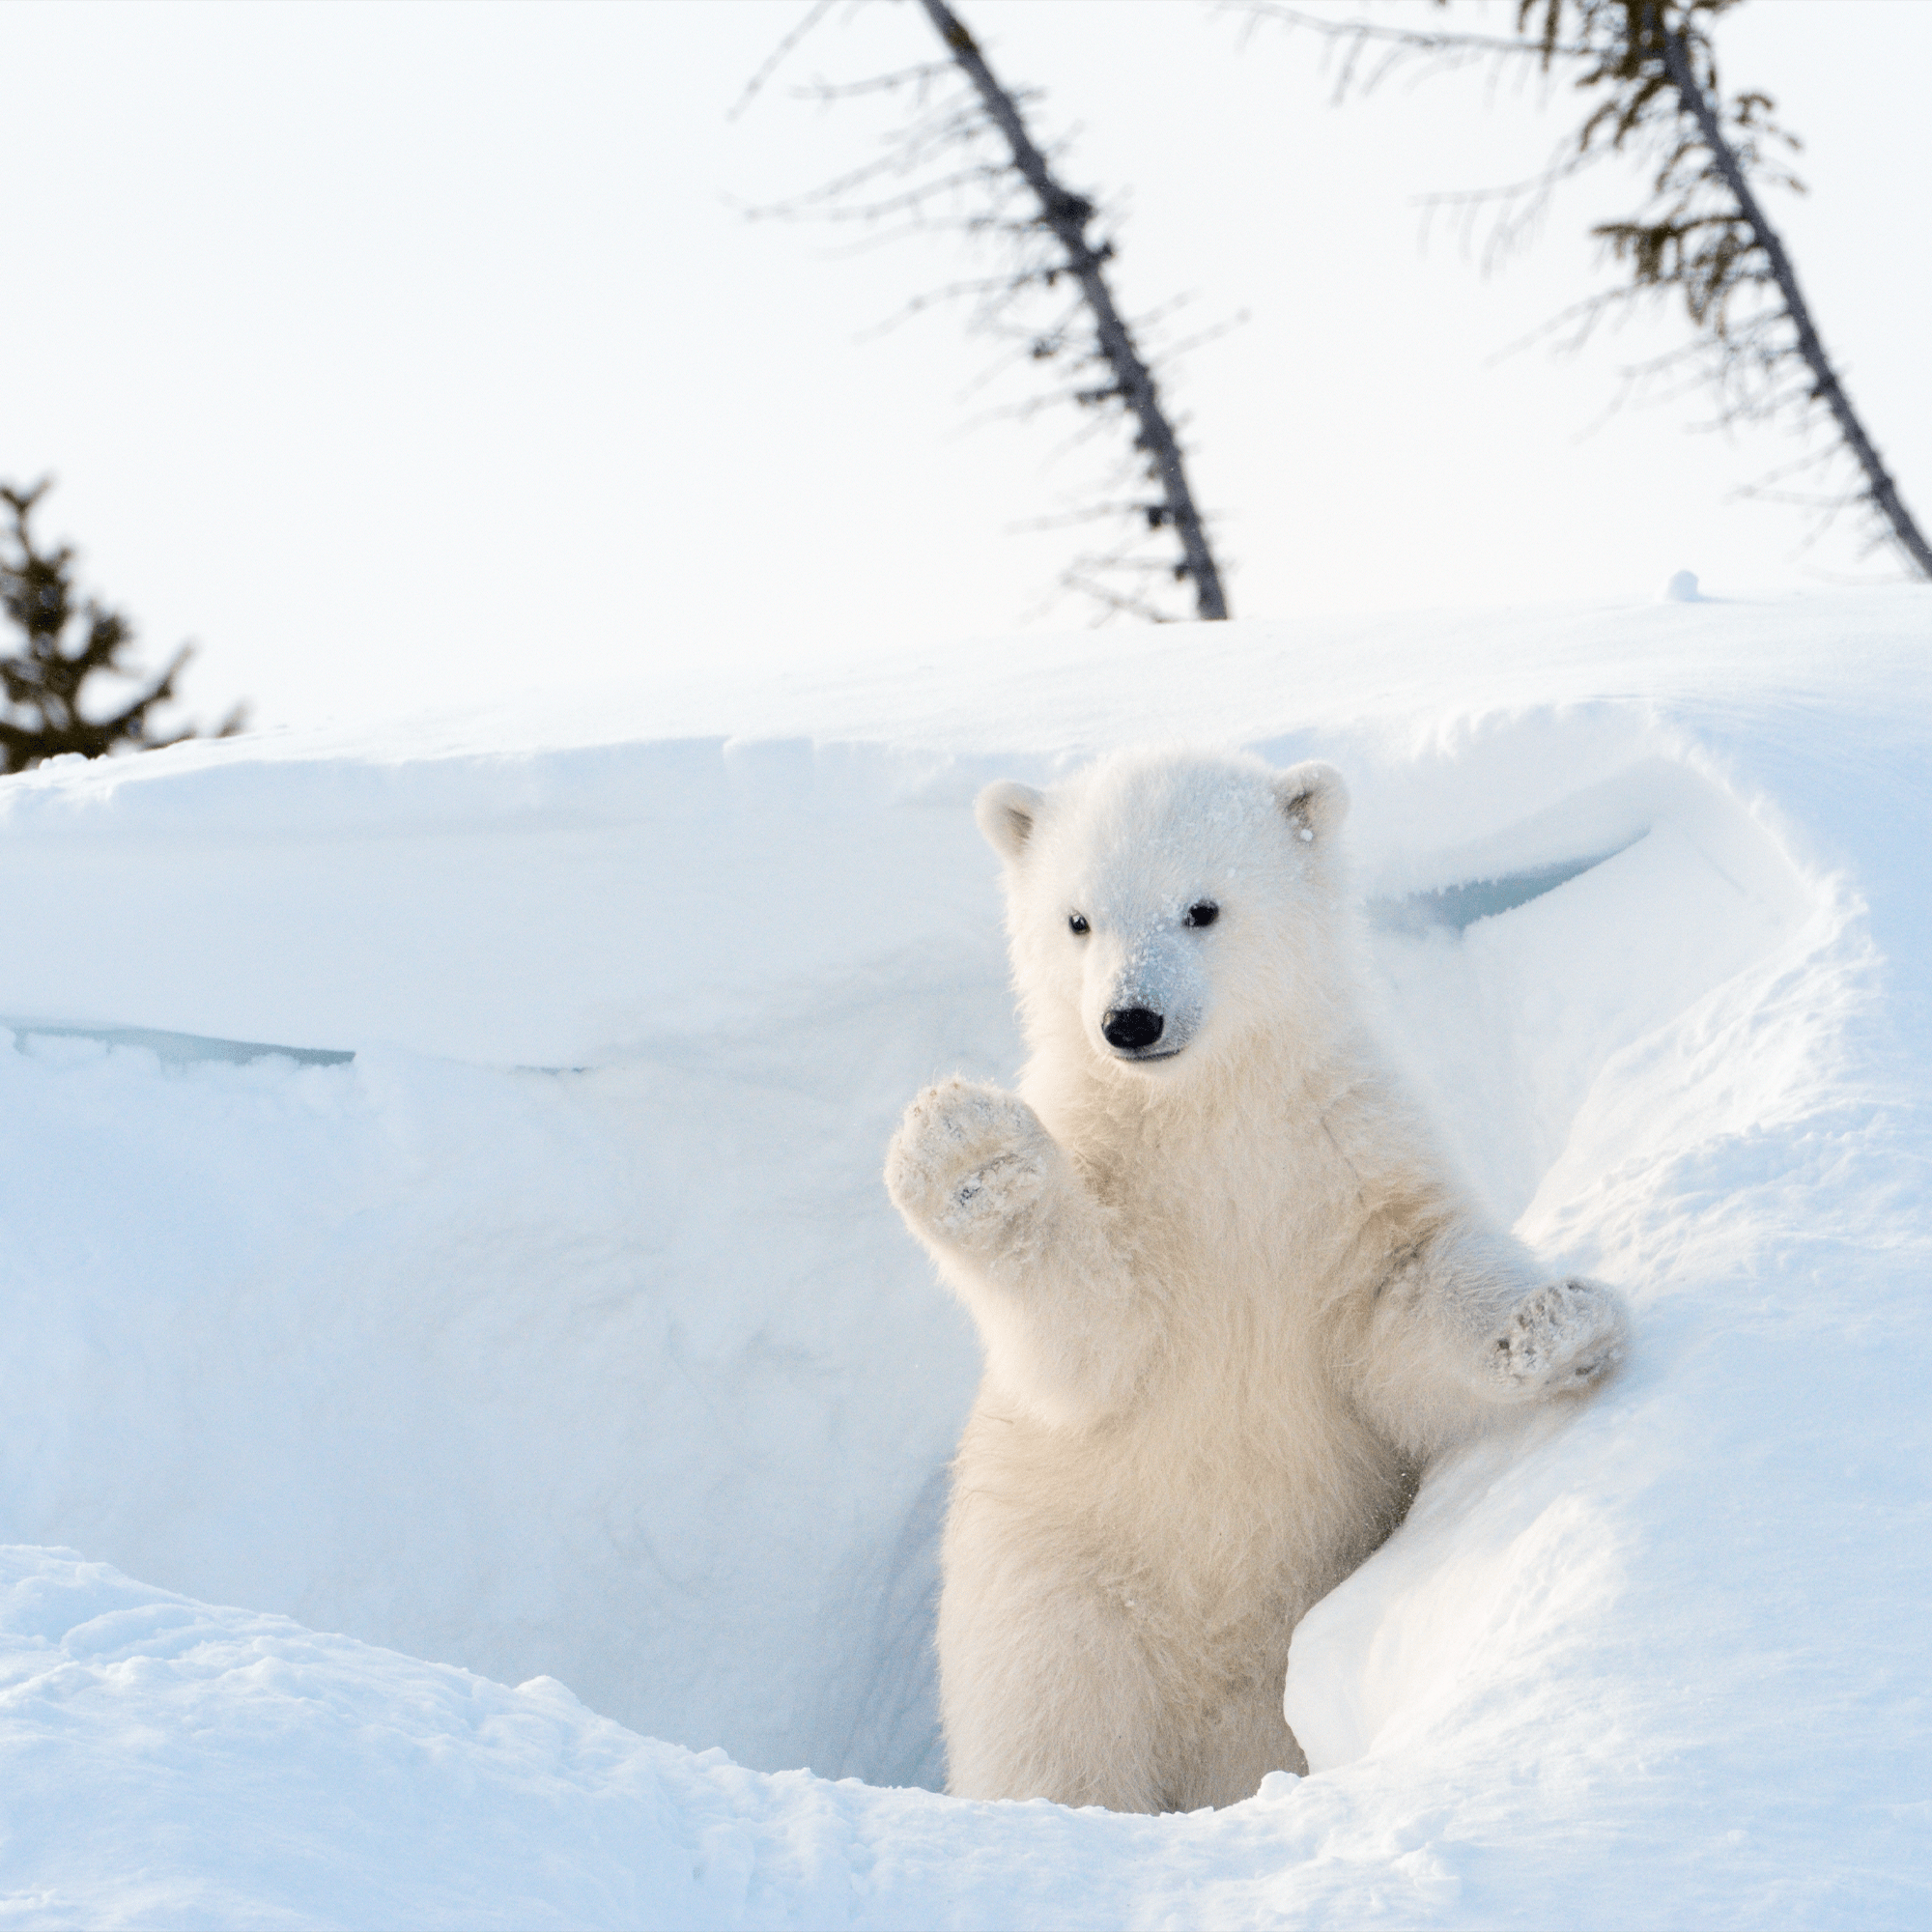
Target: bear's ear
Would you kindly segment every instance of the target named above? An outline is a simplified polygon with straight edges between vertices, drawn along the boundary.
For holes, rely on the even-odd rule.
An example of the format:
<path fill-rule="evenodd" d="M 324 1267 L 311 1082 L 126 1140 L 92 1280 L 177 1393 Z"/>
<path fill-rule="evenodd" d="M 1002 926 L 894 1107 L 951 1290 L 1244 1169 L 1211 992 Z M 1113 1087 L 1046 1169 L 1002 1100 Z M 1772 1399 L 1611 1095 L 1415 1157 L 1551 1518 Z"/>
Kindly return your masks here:
<path fill-rule="evenodd" d="M 975 809 L 977 821 L 984 837 L 1005 861 L 1016 864 L 1033 832 L 1043 803 L 1043 795 L 1036 789 L 1011 781 L 998 781 L 984 787 L 978 796 Z"/>
<path fill-rule="evenodd" d="M 1346 818 L 1350 801 L 1346 784 L 1338 769 L 1322 761 L 1306 761 L 1276 774 L 1273 786 L 1282 812 L 1305 841 L 1314 842 L 1331 836 Z"/>

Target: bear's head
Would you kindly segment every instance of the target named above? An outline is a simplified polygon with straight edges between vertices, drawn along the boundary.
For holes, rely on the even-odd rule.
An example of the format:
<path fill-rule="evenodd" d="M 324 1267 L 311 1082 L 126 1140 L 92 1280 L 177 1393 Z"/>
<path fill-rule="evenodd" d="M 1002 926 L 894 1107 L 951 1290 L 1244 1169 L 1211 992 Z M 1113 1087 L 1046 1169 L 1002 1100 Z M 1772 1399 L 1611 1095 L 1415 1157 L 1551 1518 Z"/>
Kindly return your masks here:
<path fill-rule="evenodd" d="M 1341 1017 L 1349 982 L 1336 833 L 1348 810 L 1347 790 L 1334 767 L 1311 761 L 1279 772 L 1246 755 L 1155 750 L 1117 753 L 1044 792 L 1008 781 L 988 785 L 977 801 L 978 823 L 1004 861 L 1013 964 L 1026 1030 L 1036 1049 L 1078 1052 L 1132 1080 L 1180 1081 L 1231 1054 L 1252 1054 L 1266 1036 L 1306 1048 Z"/>

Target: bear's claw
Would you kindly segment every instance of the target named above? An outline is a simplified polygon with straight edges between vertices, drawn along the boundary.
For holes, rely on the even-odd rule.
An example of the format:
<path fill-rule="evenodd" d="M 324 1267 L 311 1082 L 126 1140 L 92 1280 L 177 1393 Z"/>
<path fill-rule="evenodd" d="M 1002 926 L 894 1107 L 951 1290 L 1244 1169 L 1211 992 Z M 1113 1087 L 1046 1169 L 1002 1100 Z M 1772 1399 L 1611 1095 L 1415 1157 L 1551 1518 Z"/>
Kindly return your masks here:
<path fill-rule="evenodd" d="M 1030 1105 L 1000 1090 L 955 1078 L 926 1089 L 909 1107 L 888 1152 L 885 1178 L 890 1194 L 904 1214 L 956 1243 L 969 1244 L 984 1238 L 1035 1205 L 1044 1184 L 1052 1144 Z"/>
<path fill-rule="evenodd" d="M 1503 1332 L 1492 1343 L 1489 1366 L 1497 1396 L 1504 1402 L 1537 1400 L 1555 1394 L 1588 1388 L 1606 1377 L 1623 1359 L 1628 1332 L 1620 1299 L 1609 1290 L 1580 1278 L 1568 1278 L 1535 1289 L 1516 1306 Z"/>

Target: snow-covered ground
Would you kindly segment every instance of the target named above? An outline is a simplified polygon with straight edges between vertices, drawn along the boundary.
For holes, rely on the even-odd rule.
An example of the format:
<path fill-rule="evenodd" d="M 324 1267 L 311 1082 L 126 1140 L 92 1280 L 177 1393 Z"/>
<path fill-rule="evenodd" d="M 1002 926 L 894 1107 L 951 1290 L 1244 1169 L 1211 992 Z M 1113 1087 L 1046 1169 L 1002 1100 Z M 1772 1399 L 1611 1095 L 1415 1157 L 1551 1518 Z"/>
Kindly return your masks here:
<path fill-rule="evenodd" d="M 735 690 L 716 679 L 541 712 L 191 746 L 108 765 L 60 764 L 0 784 L 0 1924 L 923 1925 L 1921 1925 L 1932 1918 L 1932 592 L 1904 588 L 1788 599 L 1033 638 Z M 1300 1626 L 1286 1694 L 1314 1771 L 1227 1811 L 1153 1820 L 940 1798 L 928 1640 L 944 1465 L 977 1374 L 974 1340 L 884 1202 L 879 1156 L 900 1106 L 934 1073 L 1014 1068 L 993 868 L 967 808 L 987 777 L 1040 779 L 1111 743 L 1178 735 L 1339 761 L 1357 799 L 1350 832 L 1385 1025 L 1487 1193 L 1552 1261 L 1621 1282 L 1639 1314 L 1635 1360 L 1599 1401 L 1439 1467 L 1400 1534 Z"/>

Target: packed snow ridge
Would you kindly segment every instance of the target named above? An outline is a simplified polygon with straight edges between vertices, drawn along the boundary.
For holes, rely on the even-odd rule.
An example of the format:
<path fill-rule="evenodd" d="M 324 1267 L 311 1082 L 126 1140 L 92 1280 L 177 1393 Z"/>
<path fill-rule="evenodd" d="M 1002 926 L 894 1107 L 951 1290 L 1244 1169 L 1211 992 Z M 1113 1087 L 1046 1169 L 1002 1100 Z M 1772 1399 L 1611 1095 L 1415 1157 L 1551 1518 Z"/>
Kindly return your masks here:
<path fill-rule="evenodd" d="M 0 785 L 9 936 L 0 966 L 7 1344 L 0 1372 L 0 1923 L 326 1925 L 1922 1924 L 1932 1913 L 1932 1565 L 1927 1075 L 1932 1069 L 1932 601 L 1900 591 L 1017 640 L 746 693 L 701 682 L 566 714 L 199 744 L 102 766 L 63 761 Z M 880 1154 L 905 1100 L 936 1074 L 1009 1080 L 1017 1061 L 993 874 L 969 802 L 992 776 L 1040 782 L 1108 745 L 1160 737 L 1340 763 L 1381 1022 L 1490 1203 L 1556 1265 L 1617 1282 L 1637 1313 L 1634 1361 L 1598 1400 L 1443 1463 L 1396 1537 L 1297 1629 L 1286 1698 L 1313 1769 L 1227 1810 L 1151 1819 L 942 1798 L 929 1640 L 945 1468 L 977 1375 L 976 1345 L 884 1199 Z"/>

